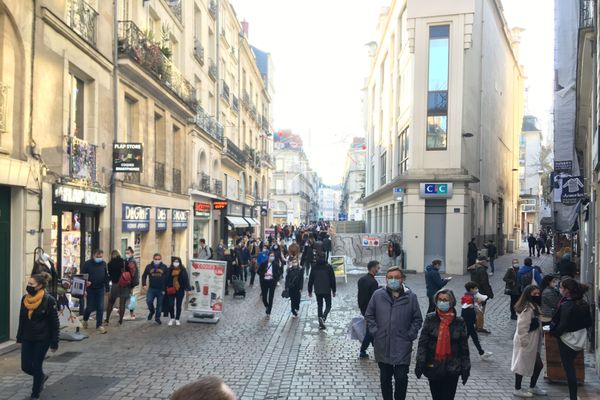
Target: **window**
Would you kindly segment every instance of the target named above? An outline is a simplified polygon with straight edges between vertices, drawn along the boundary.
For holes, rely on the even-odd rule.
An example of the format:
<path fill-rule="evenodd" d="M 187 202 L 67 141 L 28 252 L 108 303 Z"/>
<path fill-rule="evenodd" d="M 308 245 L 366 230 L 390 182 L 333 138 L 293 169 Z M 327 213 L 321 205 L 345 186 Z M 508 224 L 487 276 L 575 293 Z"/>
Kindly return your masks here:
<path fill-rule="evenodd" d="M 386 173 L 387 169 L 386 164 L 387 152 L 384 152 L 380 157 L 380 184 L 381 186 L 385 185 L 386 181 Z"/>
<path fill-rule="evenodd" d="M 449 25 L 442 26 L 430 26 L 429 54 L 428 92 L 427 107 L 427 150 L 447 150 L 448 118 L 448 89 L 449 67 Z"/>
<path fill-rule="evenodd" d="M 371 177 L 370 181 L 371 185 L 371 191 L 372 193 L 375 189 L 375 166 L 373 163 L 371 166 Z"/>
<path fill-rule="evenodd" d="M 69 107 L 69 135 L 74 136 L 80 139 L 84 140 L 84 92 L 85 86 L 84 81 L 73 75 L 69 75 L 70 80 Z"/>
<path fill-rule="evenodd" d="M 126 96 L 125 99 L 125 114 L 126 122 L 125 120 L 126 128 L 126 140 L 129 144 L 137 141 L 137 104 L 136 100 Z"/>
<path fill-rule="evenodd" d="M 408 158 L 409 154 L 408 128 L 406 128 L 397 136 L 397 174 L 399 175 L 407 171 Z"/>

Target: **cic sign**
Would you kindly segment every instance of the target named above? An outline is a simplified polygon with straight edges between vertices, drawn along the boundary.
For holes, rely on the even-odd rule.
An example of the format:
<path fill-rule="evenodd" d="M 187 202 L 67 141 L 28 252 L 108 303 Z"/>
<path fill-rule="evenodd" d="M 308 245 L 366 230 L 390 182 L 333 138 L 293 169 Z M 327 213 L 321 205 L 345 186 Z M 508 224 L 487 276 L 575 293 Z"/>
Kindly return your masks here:
<path fill-rule="evenodd" d="M 55 202 L 84 205 L 98 207 L 107 207 L 108 199 L 107 193 L 86 190 L 81 188 L 61 185 L 54 185 L 54 198 Z"/>
<path fill-rule="evenodd" d="M 453 183 L 420 183 L 420 198 L 451 198 L 453 195 Z"/>

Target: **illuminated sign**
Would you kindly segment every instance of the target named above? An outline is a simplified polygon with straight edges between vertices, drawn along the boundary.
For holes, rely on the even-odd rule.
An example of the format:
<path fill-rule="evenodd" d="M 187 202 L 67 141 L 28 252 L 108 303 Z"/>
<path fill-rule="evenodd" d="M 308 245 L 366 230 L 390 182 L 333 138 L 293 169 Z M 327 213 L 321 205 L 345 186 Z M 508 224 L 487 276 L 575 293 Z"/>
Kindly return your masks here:
<path fill-rule="evenodd" d="M 227 201 L 213 201 L 213 209 L 218 210 L 222 210 L 227 209 L 228 203 Z"/>
<path fill-rule="evenodd" d="M 204 218 L 210 218 L 210 214 L 211 208 L 210 203 L 195 202 L 194 205 L 194 215 L 195 217 Z"/>
<path fill-rule="evenodd" d="M 420 198 L 451 198 L 453 195 L 453 183 L 420 183 Z"/>
<path fill-rule="evenodd" d="M 89 191 L 81 188 L 58 185 L 54 187 L 54 196 L 55 202 L 78 204 L 101 207 L 106 207 L 108 202 L 108 194 L 103 192 Z"/>

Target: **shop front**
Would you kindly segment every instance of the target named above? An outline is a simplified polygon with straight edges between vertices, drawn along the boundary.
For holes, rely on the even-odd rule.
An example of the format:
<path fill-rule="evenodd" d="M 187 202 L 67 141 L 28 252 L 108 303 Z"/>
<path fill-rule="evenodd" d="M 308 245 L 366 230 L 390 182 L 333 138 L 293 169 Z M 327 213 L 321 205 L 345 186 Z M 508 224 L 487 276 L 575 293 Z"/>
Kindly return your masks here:
<path fill-rule="evenodd" d="M 108 204 L 108 196 L 105 192 L 67 185 L 58 185 L 53 185 L 53 194 L 51 228 L 51 243 L 50 250 L 52 258 L 56 261 L 59 276 L 72 274 L 80 271 L 82 265 L 86 260 L 91 259 L 93 250 L 100 248 L 99 231 L 100 214 Z"/>
<path fill-rule="evenodd" d="M 127 247 L 132 247 L 134 251 L 134 257 L 139 265 L 141 265 L 142 251 L 142 243 L 147 241 L 148 232 L 150 231 L 150 207 L 130 204 L 122 204 L 122 224 L 121 229 L 122 233 L 121 240 L 121 251 L 123 255 Z M 165 231 L 166 229 L 166 211 L 165 213 Z"/>
<path fill-rule="evenodd" d="M 246 234 L 250 232 L 250 225 L 244 217 L 244 204 L 229 200 L 225 201 L 213 201 L 213 210 L 221 210 L 221 225 L 223 228 L 222 238 L 228 247 L 234 246 L 237 240 Z"/>
<path fill-rule="evenodd" d="M 252 206 L 244 206 L 244 218 L 247 222 L 249 226 L 248 232 L 251 232 L 253 236 L 257 236 L 259 232 L 260 222 L 257 220 L 258 214 L 256 207 Z"/>
<path fill-rule="evenodd" d="M 210 236 L 211 203 L 198 201 L 193 204 L 193 241 L 192 245 L 193 253 L 192 252 L 194 258 L 198 258 L 199 244 L 200 239 L 204 239 L 208 245 L 214 248 L 211 243 Z"/>

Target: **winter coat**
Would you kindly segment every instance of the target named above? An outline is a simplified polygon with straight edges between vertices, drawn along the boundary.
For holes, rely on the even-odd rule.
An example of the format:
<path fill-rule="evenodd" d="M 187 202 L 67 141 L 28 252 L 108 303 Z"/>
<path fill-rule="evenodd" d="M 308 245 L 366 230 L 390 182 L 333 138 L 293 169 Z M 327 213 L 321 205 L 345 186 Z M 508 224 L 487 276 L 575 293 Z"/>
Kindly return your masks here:
<path fill-rule="evenodd" d="M 124 259 L 119 256 L 112 259 L 108 264 L 108 272 L 110 280 L 113 284 L 117 284 L 123 270 L 125 263 Z"/>
<path fill-rule="evenodd" d="M 280 266 L 278 259 L 276 258 L 272 263 L 272 267 L 273 279 L 275 282 L 279 281 L 280 277 L 281 277 Z M 263 281 L 265 275 L 268 270 L 269 265 L 269 261 L 266 261 L 261 264 L 260 265 L 257 272 L 261 281 Z"/>
<path fill-rule="evenodd" d="M 332 293 L 336 293 L 336 280 L 334 271 L 332 265 L 322 261 L 316 263 L 312 268 L 310 272 L 308 284 L 308 292 L 310 295 L 313 291 L 318 295 L 329 295 Z"/>
<path fill-rule="evenodd" d="M 373 294 L 366 311 L 365 318 L 369 331 L 374 338 L 375 361 L 391 365 L 410 365 L 413 341 L 417 339 L 423 320 L 416 295 L 407 288 L 399 298 L 394 298 L 386 288 L 380 288 Z"/>
<path fill-rule="evenodd" d="M 477 257 L 478 252 L 478 248 L 476 244 L 473 242 L 469 242 L 468 247 L 468 259 L 471 260 L 475 260 Z"/>
<path fill-rule="evenodd" d="M 457 316 L 450 325 L 451 350 L 452 356 L 444 363 L 444 375 L 455 376 L 460 375 L 464 377 L 469 377 L 471 367 L 469 354 L 468 337 L 465 322 L 461 317 Z M 420 334 L 416 359 L 416 371 L 422 371 L 427 377 L 427 366 L 432 365 L 434 361 L 440 323 L 440 319 L 435 312 L 428 314 L 425 318 L 424 324 Z"/>
<path fill-rule="evenodd" d="M 216 259 L 218 260 L 222 260 L 222 261 L 226 260 L 225 253 L 225 247 L 221 245 L 218 245 L 216 251 Z"/>
<path fill-rule="evenodd" d="M 447 280 L 442 279 L 438 269 L 434 268 L 432 265 L 428 265 L 425 270 L 425 278 L 427 291 L 427 295 L 430 299 L 432 297 L 441 289 L 447 284 Z"/>
<path fill-rule="evenodd" d="M 374 292 L 379 288 L 379 284 L 373 275 L 368 273 L 361 277 L 358 281 L 358 305 L 362 315 L 364 316 L 366 312 L 369 302 Z"/>
<path fill-rule="evenodd" d="M 567 332 L 574 332 L 585 328 L 589 328 L 592 324 L 592 318 L 589 305 L 583 300 L 575 301 L 571 299 L 564 299 L 560 301 L 559 306 L 554 316 L 550 325 L 550 331 L 554 336 L 558 337 Z"/>
<path fill-rule="evenodd" d="M 32 312 L 31 320 L 28 316 L 28 310 L 24 305 L 24 295 L 21 301 L 21 305 L 19 317 L 19 322 L 16 339 L 18 344 L 24 341 L 45 342 L 49 342 L 52 349 L 58 349 L 59 335 L 59 323 L 57 307 L 57 302 L 52 296 L 46 293 L 39 307 Z"/>
<path fill-rule="evenodd" d="M 541 308 L 541 315 L 547 319 L 545 320 L 552 319 L 558 308 L 559 303 L 560 299 L 560 294 L 559 290 L 551 287 L 546 287 L 542 293 L 541 298 L 542 303 Z"/>
<path fill-rule="evenodd" d="M 511 367 L 511 372 L 525 376 L 532 376 L 536 360 L 536 355 L 541 351 L 542 337 L 542 326 L 538 319 L 538 325 L 536 329 L 530 332 L 530 327 L 533 319 L 537 319 L 536 312 L 534 306 L 530 304 L 522 312 L 517 314 L 517 327 L 514 335 L 513 344 L 513 349 Z"/>
<path fill-rule="evenodd" d="M 558 265 L 558 271 L 561 277 L 567 276 L 573 278 L 575 277 L 576 273 L 576 263 L 568 259 L 562 258 Z"/>
<path fill-rule="evenodd" d="M 101 263 L 97 263 L 92 259 L 85 262 L 81 270 L 81 274 L 88 274 L 88 281 L 90 284 L 90 289 L 99 289 L 104 287 L 106 292 L 109 292 L 110 288 L 109 283 L 109 279 L 107 265 L 103 260 Z"/>
<path fill-rule="evenodd" d="M 489 277 L 487 271 L 487 267 L 480 263 L 476 263 L 468 268 L 469 273 L 470 271 L 471 277 L 471 281 L 477 283 L 480 293 L 487 296 L 491 299 L 494 297 L 493 291 L 489 282 Z"/>
<path fill-rule="evenodd" d="M 189 276 L 186 268 L 182 265 L 179 267 L 181 271 L 178 278 L 180 286 L 180 291 L 192 291 L 192 286 L 191 288 Z M 175 267 L 171 266 L 168 269 L 166 280 L 166 287 L 173 287 L 173 278 L 172 273 Z"/>
<path fill-rule="evenodd" d="M 495 245 L 493 244 L 489 244 L 485 246 L 487 248 L 488 252 L 488 256 L 490 260 L 493 260 L 497 258 L 497 249 Z"/>
<path fill-rule="evenodd" d="M 285 281 L 285 288 L 289 291 L 298 292 L 302 291 L 303 287 L 304 277 L 304 272 L 302 268 L 295 266 L 289 269 L 288 269 Z"/>
<path fill-rule="evenodd" d="M 542 278 L 540 273 L 531 266 L 527 266 L 523 265 L 519 270 L 517 274 L 517 282 L 519 289 L 519 293 L 524 287 L 521 286 L 526 286 L 523 279 L 526 275 L 531 273 L 531 284 L 534 284 L 540 287 Z"/>
<path fill-rule="evenodd" d="M 166 265 L 161 262 L 156 268 L 153 263 L 148 264 L 145 268 L 145 270 L 142 276 L 142 285 L 146 287 L 146 279 L 149 278 L 149 288 L 154 289 L 160 290 L 164 292 L 166 287 L 166 282 L 168 273 L 168 269 Z"/>
<path fill-rule="evenodd" d="M 529 236 L 527 240 L 528 244 L 529 247 L 531 248 L 535 247 L 537 243 L 537 239 L 533 236 Z"/>
<path fill-rule="evenodd" d="M 507 270 L 502 280 L 506 283 L 505 286 L 505 294 L 510 295 L 519 295 L 519 289 L 517 281 L 517 271 L 512 266 L 507 268 Z"/>

